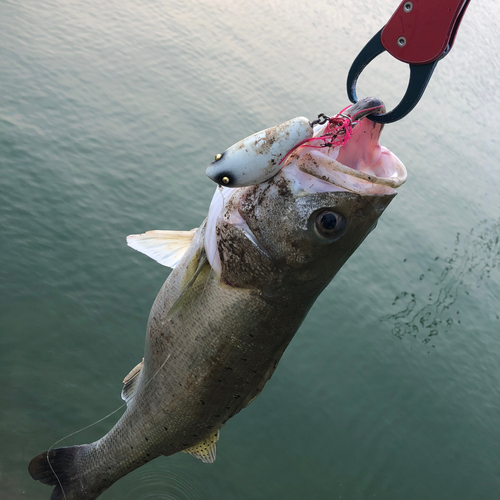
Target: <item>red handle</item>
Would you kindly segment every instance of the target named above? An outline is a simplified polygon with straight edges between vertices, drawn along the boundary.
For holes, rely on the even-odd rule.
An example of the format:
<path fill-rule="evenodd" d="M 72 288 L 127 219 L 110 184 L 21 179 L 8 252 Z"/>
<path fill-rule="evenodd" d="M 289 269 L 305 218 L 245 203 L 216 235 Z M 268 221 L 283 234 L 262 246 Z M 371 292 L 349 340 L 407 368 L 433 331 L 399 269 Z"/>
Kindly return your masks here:
<path fill-rule="evenodd" d="M 432 62 L 441 57 L 448 47 L 452 45 L 463 15 L 470 0 L 417 0 L 407 1 L 403 0 L 396 11 L 383 29 L 381 36 L 382 45 L 394 57 L 404 62 L 412 64 L 424 64 Z"/>

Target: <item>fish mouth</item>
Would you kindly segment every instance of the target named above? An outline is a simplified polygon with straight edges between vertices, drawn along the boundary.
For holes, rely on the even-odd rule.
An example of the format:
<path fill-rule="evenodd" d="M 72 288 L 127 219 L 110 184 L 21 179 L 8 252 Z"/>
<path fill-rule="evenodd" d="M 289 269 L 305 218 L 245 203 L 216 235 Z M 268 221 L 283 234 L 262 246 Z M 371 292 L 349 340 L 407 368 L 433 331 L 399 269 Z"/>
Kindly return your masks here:
<path fill-rule="evenodd" d="M 334 186 L 333 190 L 348 191 L 360 194 L 393 194 L 407 179 L 406 168 L 396 155 L 379 143 L 384 125 L 369 120 L 368 116 L 373 113 L 380 113 L 386 111 L 383 102 L 375 98 L 365 98 L 345 109 L 335 117 L 324 124 L 315 126 L 313 139 L 317 142 L 300 146 L 290 157 L 287 165 L 294 164 L 302 172 Z M 344 124 L 334 129 L 331 124 Z M 332 135 L 337 142 L 331 140 Z"/>

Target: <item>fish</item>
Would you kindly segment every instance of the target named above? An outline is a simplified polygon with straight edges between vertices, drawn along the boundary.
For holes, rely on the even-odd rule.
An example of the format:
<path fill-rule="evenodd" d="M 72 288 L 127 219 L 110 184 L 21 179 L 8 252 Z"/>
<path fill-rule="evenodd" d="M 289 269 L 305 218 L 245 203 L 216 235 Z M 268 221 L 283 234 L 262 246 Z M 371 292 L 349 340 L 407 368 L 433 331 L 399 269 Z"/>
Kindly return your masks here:
<path fill-rule="evenodd" d="M 256 399 L 276 369 L 284 352 L 317 298 L 376 225 L 381 215 L 397 194 L 396 190 L 406 179 L 406 169 L 399 159 L 379 143 L 382 126 L 363 117 L 356 126 L 349 141 L 340 148 L 318 142 L 319 147 L 299 146 L 288 155 L 281 169 L 265 182 L 243 187 L 217 187 L 205 219 L 198 228 L 187 231 L 155 231 L 129 236 L 128 245 L 173 269 L 154 300 L 148 321 L 143 358 L 124 379 L 122 394 L 127 406 L 119 421 L 104 437 L 92 443 L 53 449 L 40 454 L 31 460 L 28 469 L 33 479 L 54 487 L 50 500 L 93 500 L 125 475 L 158 457 L 185 452 L 207 463 L 215 462 L 217 444 L 226 422 Z M 329 123 L 314 125 L 313 137 L 325 137 Z"/>

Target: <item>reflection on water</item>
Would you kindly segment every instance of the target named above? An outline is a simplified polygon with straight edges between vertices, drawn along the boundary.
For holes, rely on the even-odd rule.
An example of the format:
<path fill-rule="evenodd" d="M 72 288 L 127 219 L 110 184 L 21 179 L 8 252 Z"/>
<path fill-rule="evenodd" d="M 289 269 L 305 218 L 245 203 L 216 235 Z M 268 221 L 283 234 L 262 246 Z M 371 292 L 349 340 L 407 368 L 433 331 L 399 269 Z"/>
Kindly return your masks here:
<path fill-rule="evenodd" d="M 457 233 L 452 252 L 446 257 L 437 256 L 427 266 L 427 271 L 419 276 L 419 280 L 427 283 L 428 295 L 403 291 L 396 296 L 392 305 L 400 309 L 395 313 L 382 317 L 381 321 L 393 322 L 392 333 L 399 338 L 411 336 L 425 344 L 435 347 L 433 338 L 440 333 L 451 331 L 455 325 L 461 325 L 460 314 L 457 301 L 461 295 L 468 296 L 476 289 L 481 287 L 484 280 L 490 278 L 493 272 L 497 272 L 500 261 L 500 220 L 493 223 L 484 219 L 477 227 L 464 234 Z M 495 312 L 496 319 L 500 319 L 499 313 Z"/>
<path fill-rule="evenodd" d="M 158 464 L 154 467 L 143 467 L 135 471 L 130 475 L 134 477 L 127 483 L 119 481 L 113 485 L 108 494 L 112 498 L 119 498 L 123 500 L 202 500 L 203 496 L 203 488 L 193 480 L 193 463 L 180 459 L 172 459 L 172 456 L 167 458 L 160 458 L 156 462 L 162 461 L 162 464 Z"/>

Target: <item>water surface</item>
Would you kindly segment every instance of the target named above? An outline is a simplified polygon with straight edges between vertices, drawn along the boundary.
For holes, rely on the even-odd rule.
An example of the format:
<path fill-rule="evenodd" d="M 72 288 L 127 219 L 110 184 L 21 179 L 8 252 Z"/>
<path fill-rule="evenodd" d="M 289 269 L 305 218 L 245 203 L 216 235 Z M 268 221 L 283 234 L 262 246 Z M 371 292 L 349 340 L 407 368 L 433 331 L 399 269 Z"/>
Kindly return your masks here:
<path fill-rule="evenodd" d="M 386 22 L 396 7 L 396 2 L 283 2 L 69 1 L 0 0 L 0 256 L 0 353 L 3 378 L 0 412 L 0 497 L 12 499 L 50 498 L 49 488 L 31 480 L 27 472 L 28 460 L 58 440 L 120 407 L 121 380 L 141 358 L 148 312 L 169 270 L 125 246 L 125 235 L 152 229 L 190 229 L 198 226 L 205 216 L 214 186 L 203 174 L 213 155 L 249 134 L 300 115 L 334 114 L 348 104 L 344 83 L 351 62 L 368 39 Z M 184 454 L 158 459 L 121 480 L 102 496 L 103 500 L 190 499 L 380 499 L 393 500 L 500 499 L 500 272 L 499 75 L 500 15 L 496 1 L 471 2 L 452 52 L 440 63 L 421 103 L 404 121 L 385 127 L 382 142 L 405 162 L 410 178 L 372 233 L 318 300 L 261 396 L 222 430 L 216 464 L 208 466 Z M 392 108 L 405 90 L 408 68 L 389 57 L 381 57 L 360 77 L 358 95 L 377 95 Z M 91 442 L 104 434 L 118 417 L 119 413 L 60 444 Z"/>

